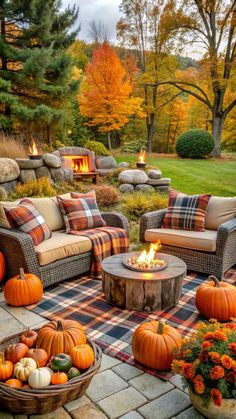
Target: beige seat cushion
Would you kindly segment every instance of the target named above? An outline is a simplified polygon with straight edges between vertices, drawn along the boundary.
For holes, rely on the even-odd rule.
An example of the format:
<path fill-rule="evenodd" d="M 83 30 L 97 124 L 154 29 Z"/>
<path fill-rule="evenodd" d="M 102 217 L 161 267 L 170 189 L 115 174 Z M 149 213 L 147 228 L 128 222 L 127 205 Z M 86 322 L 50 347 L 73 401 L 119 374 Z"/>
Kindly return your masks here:
<path fill-rule="evenodd" d="M 202 232 L 190 231 L 185 230 L 167 229 L 150 229 L 145 231 L 145 240 L 149 242 L 155 242 L 160 239 L 163 244 L 179 247 L 208 252 L 216 252 L 216 244 L 217 232 L 212 230 L 206 230 Z"/>
<path fill-rule="evenodd" d="M 216 230 L 223 223 L 232 219 L 236 216 L 236 197 L 220 197 L 212 196 L 209 201 L 205 221 L 205 228 L 211 230 Z"/>
<path fill-rule="evenodd" d="M 88 252 L 92 250 L 92 243 L 90 239 L 86 237 L 67 234 L 64 232 L 57 231 L 52 233 L 52 237 L 36 246 L 35 245 L 35 250 L 37 257 L 39 265 L 43 266 L 53 262 L 59 260 L 63 259 L 67 257 Z"/>

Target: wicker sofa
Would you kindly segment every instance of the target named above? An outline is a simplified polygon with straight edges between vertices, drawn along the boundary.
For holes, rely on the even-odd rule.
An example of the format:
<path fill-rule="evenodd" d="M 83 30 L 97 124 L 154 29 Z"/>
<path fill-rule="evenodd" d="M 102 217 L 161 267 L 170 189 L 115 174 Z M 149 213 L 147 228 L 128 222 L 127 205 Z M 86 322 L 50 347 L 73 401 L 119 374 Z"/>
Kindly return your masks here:
<path fill-rule="evenodd" d="M 180 257 L 187 265 L 188 269 L 203 273 L 216 275 L 217 277 L 222 278 L 225 272 L 236 263 L 236 198 L 222 198 L 212 196 L 208 205 L 205 223 L 205 232 L 200 232 L 160 228 L 165 215 L 166 209 L 147 213 L 142 216 L 140 222 L 140 240 L 142 243 L 149 242 L 154 242 L 160 239 L 162 243 L 162 251 Z"/>
<path fill-rule="evenodd" d="M 22 232 L 11 229 L 7 221 L 3 210 L 3 206 L 12 207 L 18 202 L 0 202 L 0 249 L 4 254 L 7 267 L 7 279 L 19 273 L 19 268 L 23 267 L 25 271 L 33 273 L 40 277 L 45 287 L 64 280 L 89 272 L 91 263 L 92 249 L 91 240 L 88 238 L 66 234 L 64 230 L 64 222 L 59 209 L 56 198 L 30 198 L 39 212 L 44 218 L 52 231 L 52 237 L 35 247 L 30 236 Z M 103 218 L 109 226 L 119 227 L 128 230 L 128 221 L 126 217 L 119 213 L 111 212 L 109 213 L 102 213 Z M 70 196 L 68 193 L 62 196 L 66 198 Z"/>

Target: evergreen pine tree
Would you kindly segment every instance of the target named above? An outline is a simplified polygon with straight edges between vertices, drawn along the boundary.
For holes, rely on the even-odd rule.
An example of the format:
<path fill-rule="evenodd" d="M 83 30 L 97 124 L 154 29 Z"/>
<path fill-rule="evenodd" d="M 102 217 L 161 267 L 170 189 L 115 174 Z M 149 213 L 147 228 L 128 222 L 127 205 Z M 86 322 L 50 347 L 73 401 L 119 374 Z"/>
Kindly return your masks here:
<path fill-rule="evenodd" d="M 70 75 L 72 60 L 66 50 L 75 39 L 79 29 L 72 30 L 78 15 L 78 8 L 74 6 L 61 10 L 61 0 L 0 0 L 0 128 L 7 130 L 12 130 L 20 124 L 24 124 L 28 126 L 33 123 L 35 127 L 46 127 L 49 134 L 50 128 L 63 122 L 63 108 L 66 104 L 67 99 L 76 89 L 77 81 L 71 80 Z"/>

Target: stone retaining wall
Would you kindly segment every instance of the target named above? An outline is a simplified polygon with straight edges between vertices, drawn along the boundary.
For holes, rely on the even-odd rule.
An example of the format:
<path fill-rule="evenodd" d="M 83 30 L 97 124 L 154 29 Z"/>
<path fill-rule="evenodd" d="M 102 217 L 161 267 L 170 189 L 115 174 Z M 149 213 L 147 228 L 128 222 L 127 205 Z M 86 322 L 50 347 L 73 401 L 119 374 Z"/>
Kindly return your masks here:
<path fill-rule="evenodd" d="M 120 173 L 119 178 L 120 188 L 119 188 L 121 192 L 130 192 L 137 191 L 144 192 L 151 191 L 164 192 L 168 192 L 170 186 L 171 180 L 170 178 L 162 178 L 162 173 L 160 170 L 156 170 L 152 169 L 147 172 L 137 169 L 132 170 L 125 170 Z"/>

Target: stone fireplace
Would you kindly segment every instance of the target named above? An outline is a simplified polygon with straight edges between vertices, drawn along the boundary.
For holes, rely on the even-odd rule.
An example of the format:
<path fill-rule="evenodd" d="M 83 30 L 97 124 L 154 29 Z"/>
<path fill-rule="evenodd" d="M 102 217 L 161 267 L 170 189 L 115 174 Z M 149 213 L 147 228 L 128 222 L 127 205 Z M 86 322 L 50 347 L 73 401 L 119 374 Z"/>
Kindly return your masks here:
<path fill-rule="evenodd" d="M 95 172 L 96 171 L 95 160 L 95 156 L 93 152 L 87 149 L 78 147 L 64 147 L 58 149 L 62 163 L 63 168 L 70 168 L 72 169 L 74 174 L 79 174 Z"/>

